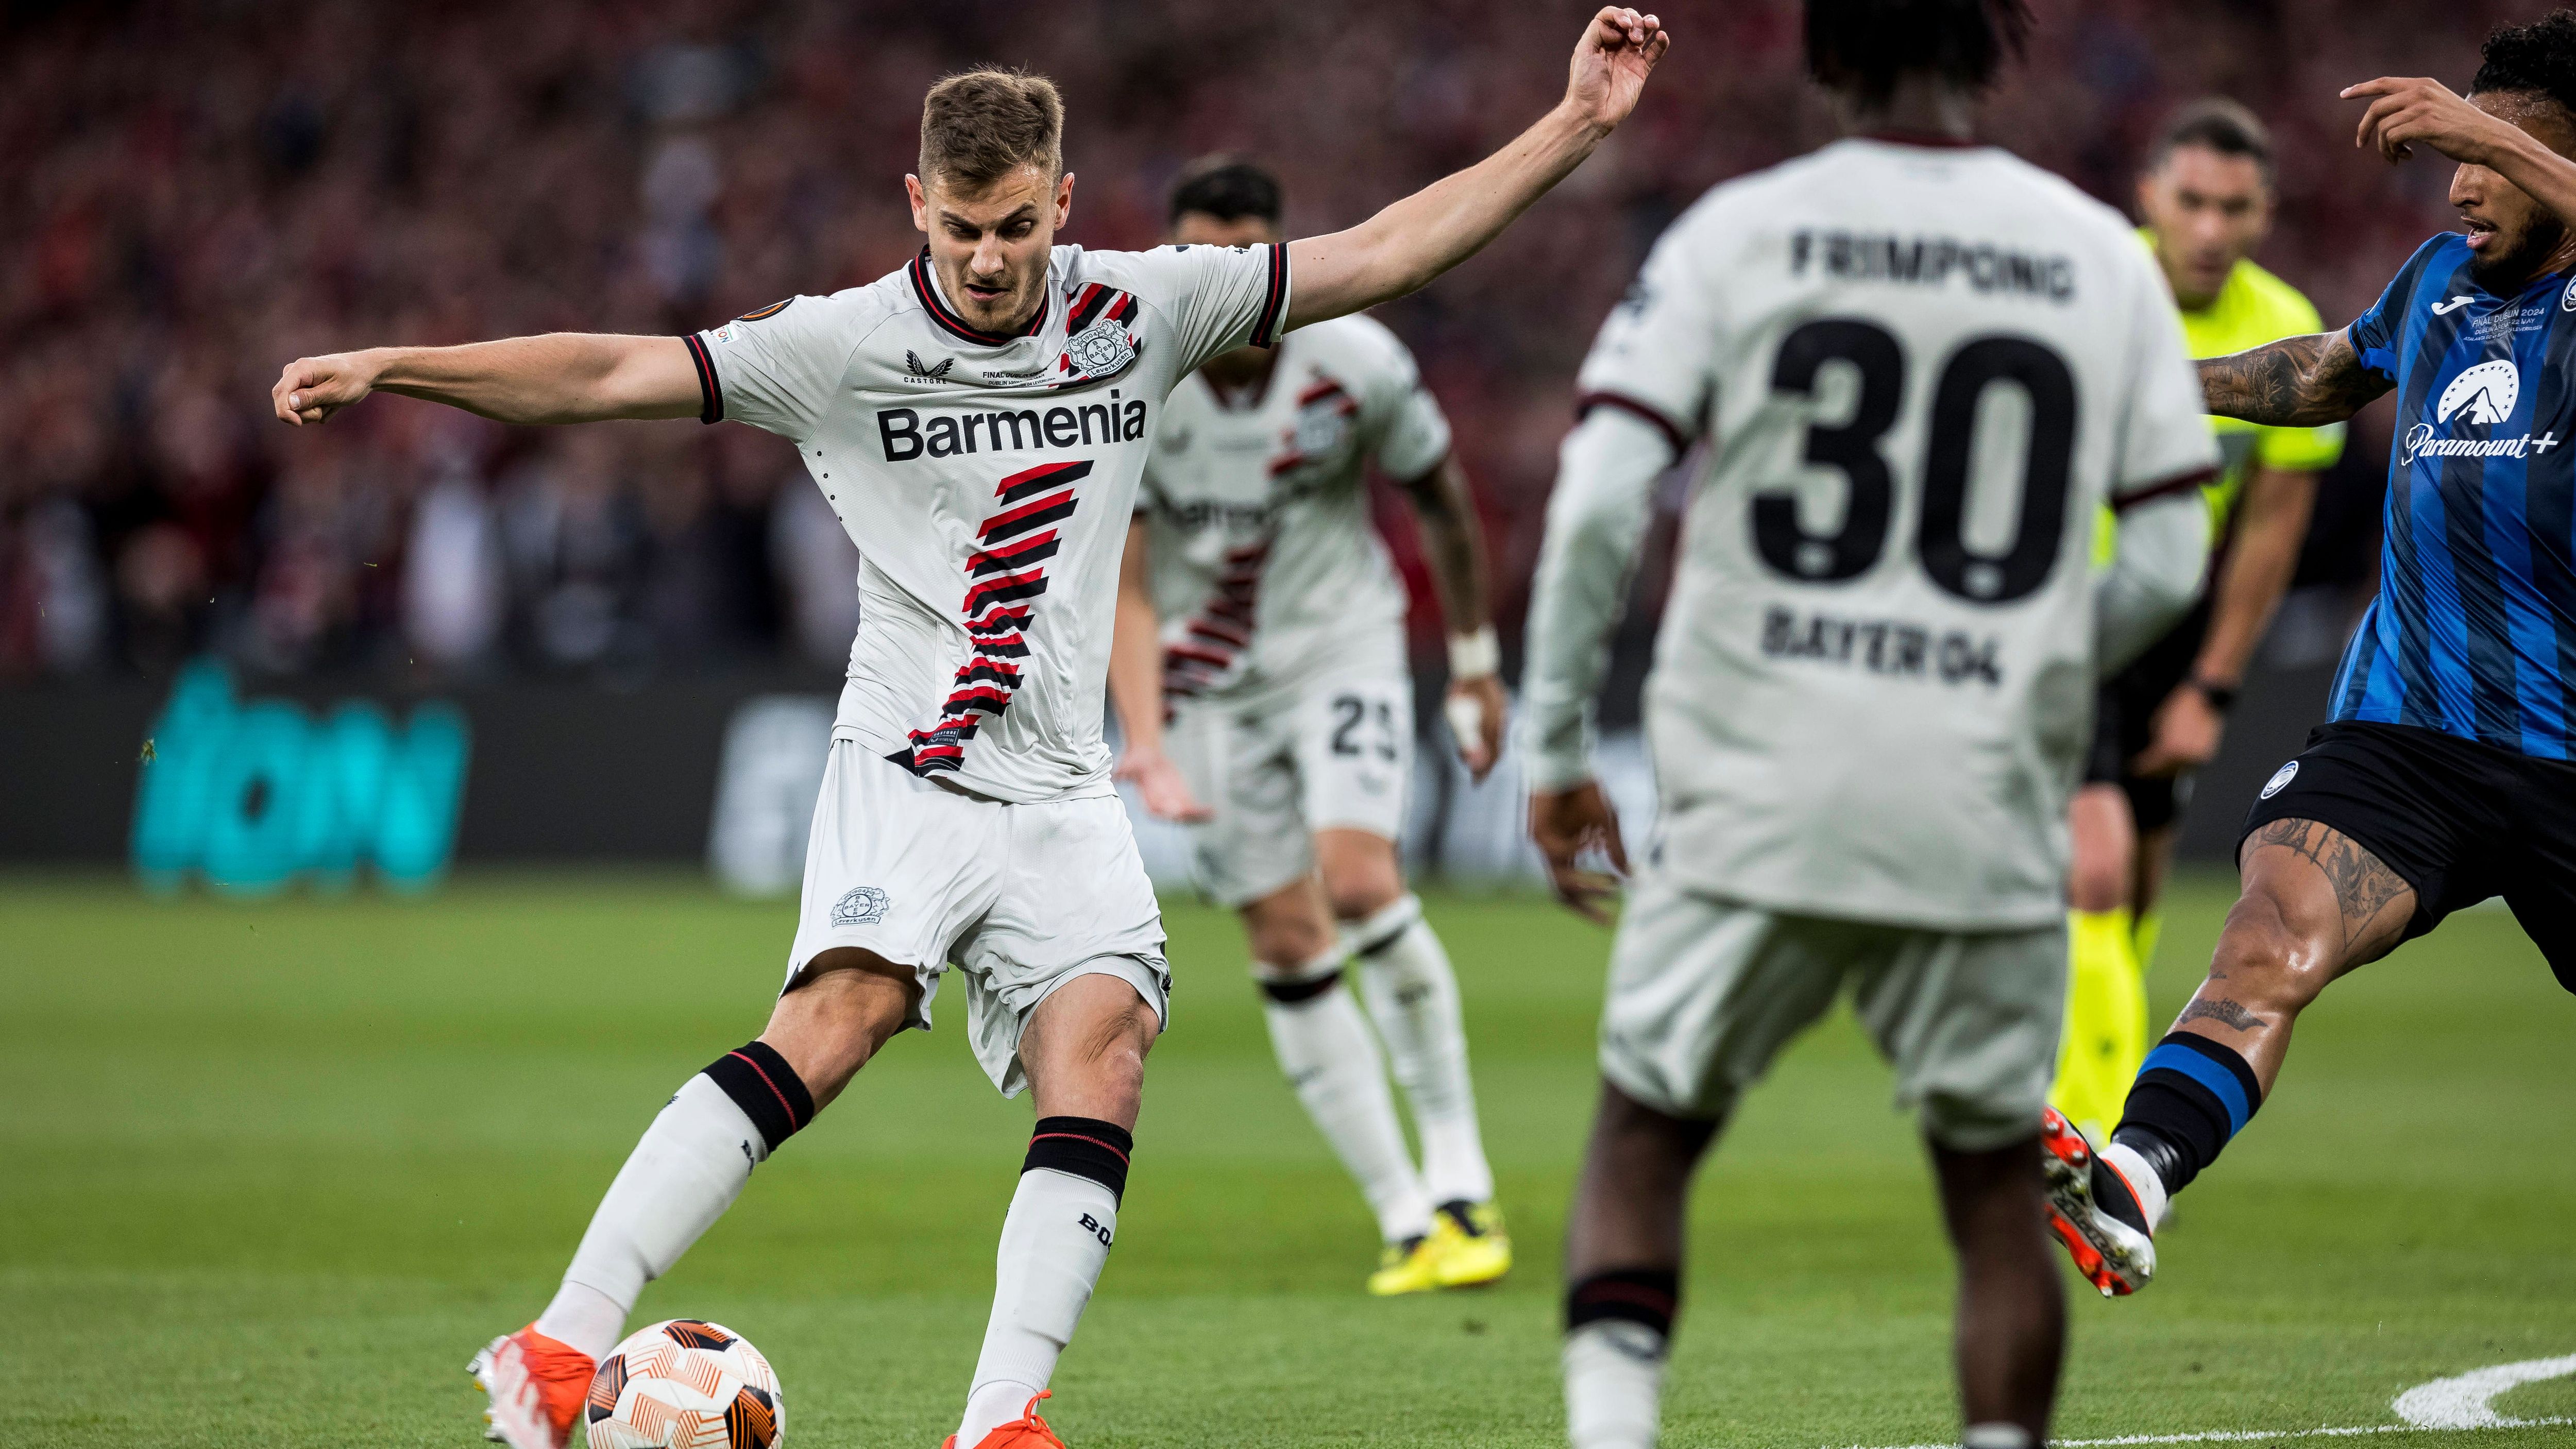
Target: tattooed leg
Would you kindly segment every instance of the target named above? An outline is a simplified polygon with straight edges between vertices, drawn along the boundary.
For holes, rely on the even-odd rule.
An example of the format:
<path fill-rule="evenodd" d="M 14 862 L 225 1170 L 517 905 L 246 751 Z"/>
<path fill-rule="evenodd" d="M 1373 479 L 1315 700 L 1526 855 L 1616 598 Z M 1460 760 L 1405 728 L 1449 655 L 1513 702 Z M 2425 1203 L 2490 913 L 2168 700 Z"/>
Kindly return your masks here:
<path fill-rule="evenodd" d="M 2175 1022 L 2174 1030 L 2206 1036 L 2235 1050 L 2252 1066 L 2266 1094 L 2279 1074 L 2296 1016 L 2335 978 L 2388 952 L 2400 939 L 2417 906 L 2414 889 L 2355 841 L 2314 820 L 2286 819 L 2268 823 L 2247 839 L 2241 850 L 2242 894 L 2226 920 L 2208 978 Z"/>
<path fill-rule="evenodd" d="M 2240 850 L 2243 891 L 2228 917 L 2206 981 L 2147 1058 L 2124 1103 L 2122 1117 L 2090 1175 L 2090 1217 L 2052 1201 L 2062 1235 L 2071 1230 L 2097 1250 L 2153 1232 L 2171 1198 L 2213 1163 L 2268 1099 L 2281 1070 L 2296 1017 L 2334 978 L 2386 952 L 2400 939 L 2416 905 L 2413 889 L 2357 843 L 2313 820 L 2286 819 L 2261 827 Z M 2126 1230 L 2127 1239 L 2101 1226 L 2104 1220 Z"/>

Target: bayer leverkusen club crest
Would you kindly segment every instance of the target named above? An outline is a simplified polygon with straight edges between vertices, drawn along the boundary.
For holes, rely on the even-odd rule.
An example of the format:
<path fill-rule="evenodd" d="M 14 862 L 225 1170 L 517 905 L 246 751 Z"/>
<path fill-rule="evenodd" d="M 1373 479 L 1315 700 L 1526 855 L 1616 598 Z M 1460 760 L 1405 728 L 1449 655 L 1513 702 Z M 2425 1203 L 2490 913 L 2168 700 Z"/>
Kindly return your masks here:
<path fill-rule="evenodd" d="M 1125 370 L 1137 356 L 1138 339 L 1135 329 L 1142 309 L 1133 294 L 1095 282 L 1078 287 L 1068 296 L 1067 343 L 1056 364 L 1051 385 L 1060 388 L 1105 380 Z"/>
<path fill-rule="evenodd" d="M 1082 372 L 1096 377 L 1122 368 L 1134 358 L 1135 350 L 1124 329 L 1114 324 L 1104 323 L 1095 326 L 1069 340 L 1065 358 Z"/>

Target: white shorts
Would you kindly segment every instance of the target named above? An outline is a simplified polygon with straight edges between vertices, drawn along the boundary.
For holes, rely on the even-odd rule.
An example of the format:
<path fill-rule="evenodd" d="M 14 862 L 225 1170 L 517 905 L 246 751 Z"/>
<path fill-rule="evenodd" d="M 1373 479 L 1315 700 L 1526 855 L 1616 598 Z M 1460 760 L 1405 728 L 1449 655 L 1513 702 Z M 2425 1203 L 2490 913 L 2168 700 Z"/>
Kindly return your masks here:
<path fill-rule="evenodd" d="M 1633 1099 L 1674 1117 L 1721 1118 L 1791 1039 L 1821 1017 L 1849 982 L 1858 1017 L 1896 1073 L 1898 1106 L 1918 1110 L 1924 1133 L 1945 1147 L 1970 1152 L 2000 1148 L 2035 1134 L 2056 1064 L 2067 977 L 2065 925 L 1978 932 L 1947 932 L 1780 913 L 1689 892 L 1652 867 L 1639 878 L 1619 924 L 1601 1033 L 1600 1066 L 1605 1078 Z"/>
<path fill-rule="evenodd" d="M 1214 811 L 1214 819 L 1191 828 L 1195 872 L 1202 890 L 1220 904 L 1236 908 L 1265 897 L 1313 869 L 1312 832 L 1328 828 L 1354 828 L 1394 841 L 1401 840 L 1413 743 L 1412 684 L 1401 669 L 1367 668 L 1326 675 L 1266 701 L 1238 703 L 1221 698 L 1178 701 L 1165 747 L 1200 803 Z"/>
<path fill-rule="evenodd" d="M 909 1027 L 928 1029 L 940 979 L 952 964 L 965 974 L 969 1030 L 977 1059 L 1006 1097 L 1026 1086 L 1017 1048 L 1028 1016 L 1050 993 L 1082 975 L 1104 974 L 1126 979 L 1166 1022 L 1169 979 L 1159 909 L 1120 800 L 1113 794 L 1028 804 L 983 800 L 918 777 L 850 740 L 831 744 L 809 842 L 798 928 L 787 969 L 790 984 L 814 954 L 852 946 L 916 970 L 922 993 Z"/>

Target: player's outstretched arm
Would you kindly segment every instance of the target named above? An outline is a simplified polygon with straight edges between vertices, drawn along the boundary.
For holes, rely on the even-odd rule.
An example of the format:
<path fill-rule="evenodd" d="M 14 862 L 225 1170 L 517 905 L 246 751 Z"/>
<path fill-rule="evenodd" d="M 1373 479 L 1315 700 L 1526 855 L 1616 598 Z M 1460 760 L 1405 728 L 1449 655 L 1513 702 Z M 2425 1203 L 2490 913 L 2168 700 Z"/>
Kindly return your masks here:
<path fill-rule="evenodd" d="M 1661 431 L 1625 409 L 1603 407 L 1588 413 L 1561 445 L 1558 480 L 1550 502 L 1530 608 L 1523 695 L 1531 798 L 1530 827 L 1560 901 L 1587 917 L 1604 921 L 1614 882 L 1577 864 L 1586 850 L 1600 851 L 1623 873 L 1627 867 L 1616 816 L 1592 774 L 1593 707 L 1608 666 L 1608 636 L 1621 615 L 1645 530 L 1654 481 L 1673 460 L 1673 446 Z"/>
<path fill-rule="evenodd" d="M 2343 421 L 2393 386 L 2387 378 L 2363 365 L 2346 332 L 2287 338 L 2245 352 L 2198 362 L 2208 412 L 2270 426 L 2314 426 Z"/>
<path fill-rule="evenodd" d="M 1453 452 L 1429 472 L 1402 485 L 1415 512 L 1429 569 L 1450 639 L 1451 674 L 1445 711 L 1462 757 L 1474 780 L 1482 781 L 1498 761 L 1502 749 L 1507 705 L 1498 674 L 1499 660 L 1492 622 L 1489 561 L 1467 474 Z"/>
<path fill-rule="evenodd" d="M 2564 225 L 2576 230 L 2576 162 L 2558 154 L 2523 128 L 2483 111 L 2431 78 L 2382 77 L 2344 89 L 2341 98 L 2370 100 L 2355 137 L 2357 146 L 2376 149 L 2393 164 L 2412 155 L 2413 144 L 2419 142 L 2456 161 L 2491 169 L 2538 201 Z"/>
<path fill-rule="evenodd" d="M 1489 243 L 1506 225 L 1574 169 L 1633 110 L 1647 75 L 1670 46 L 1656 16 L 1621 7 L 1604 7 L 1591 19 L 1572 57 L 1566 96 L 1550 113 L 1493 156 L 1386 207 L 1367 221 L 1344 231 L 1290 243 L 1292 296 L 1285 327 L 1294 328 L 1366 309 L 1417 290 Z"/>
<path fill-rule="evenodd" d="M 703 393 L 685 343 L 679 337 L 560 333 L 446 347 L 392 347 L 301 358 L 287 364 L 271 393 L 275 415 L 291 425 L 317 424 L 376 390 L 423 398 L 508 423 L 547 424 L 619 419 L 666 419 L 700 415 Z"/>
<path fill-rule="evenodd" d="M 1122 562 L 1108 685 L 1120 723 L 1121 751 L 1114 778 L 1135 783 L 1147 811 L 1158 818 L 1191 822 L 1209 819 L 1212 812 L 1196 801 L 1180 771 L 1164 752 L 1164 698 L 1161 686 L 1160 620 L 1151 596 L 1148 577 L 1150 540 L 1146 522 L 1132 522 Z"/>

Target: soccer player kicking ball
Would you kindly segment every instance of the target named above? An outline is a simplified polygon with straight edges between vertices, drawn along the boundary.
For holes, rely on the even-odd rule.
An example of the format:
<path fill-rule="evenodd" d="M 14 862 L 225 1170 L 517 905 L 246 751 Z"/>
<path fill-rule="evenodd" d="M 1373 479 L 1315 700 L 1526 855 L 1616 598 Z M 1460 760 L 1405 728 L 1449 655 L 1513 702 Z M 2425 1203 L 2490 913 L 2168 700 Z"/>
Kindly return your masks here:
<path fill-rule="evenodd" d="M 2449 193 L 2465 228 L 2425 242 L 2371 308 L 2342 331 L 2291 339 L 2199 364 L 2210 411 L 2268 426 L 2314 426 L 2342 420 L 2385 392 L 2397 391 L 2380 588 L 2348 648 L 2332 694 L 2331 717 L 2265 786 L 2246 819 L 2238 854 L 2242 885 L 2204 982 L 2138 1074 L 2110 1143 L 2096 1158 L 2051 1118 L 2052 1222 L 2086 1274 L 2106 1295 L 2134 1292 L 2156 1269 L 2152 1236 L 2171 1202 L 2247 1124 L 2277 1082 L 2297 1015 L 2334 980 L 2436 926 L 2447 913 L 2501 894 L 2564 984 L 2576 991 L 2576 765 L 2571 765 L 2571 659 L 2576 659 L 2576 476 L 2567 442 L 2576 436 L 2576 132 L 2576 15 L 2562 10 L 2537 23 L 2492 34 L 2466 101 L 2431 79 L 2375 79 L 2343 93 L 2369 102 L 2356 139 L 2397 161 L 2421 143 L 2459 162 Z"/>
<path fill-rule="evenodd" d="M 2074 862 L 2069 882 L 2072 972 L 2067 1027 L 2052 1103 L 2094 1141 L 2103 1140 L 2148 1049 L 2149 1009 L 2142 977 L 2158 935 L 2157 907 L 2193 772 L 2216 755 L 2232 700 L 2295 570 L 2310 518 L 2318 471 L 2341 455 L 2343 427 L 2274 428 L 2224 418 L 2216 424 L 2224 470 L 2205 489 L 2213 521 L 2213 581 L 2208 595 L 2187 617 L 2102 688 L 2085 779 L 2069 810 Z M 2142 240 L 2152 249 L 2178 304 L 2193 357 L 2214 357 L 2320 329 L 2321 321 L 2309 300 L 2249 258 L 2269 228 L 2274 203 L 2271 146 L 2260 121 L 2233 101 L 2207 100 L 2185 107 L 2165 124 L 2138 184 Z"/>
<path fill-rule="evenodd" d="M 1647 696 L 1660 819 L 1617 932 L 1601 1029 L 1599 1107 L 1569 1221 L 1564 1380 L 1575 1449 L 1649 1449 L 1678 1300 L 1689 1178 L 1746 1087 L 1846 989 L 1922 1125 L 1960 1271 L 1956 1349 L 1970 1447 L 2024 1449 L 2044 1441 L 2063 1347 L 2063 1298 L 2045 1232 L 2037 1125 L 2056 1056 L 2066 985 L 2064 810 L 2087 744 L 2095 676 L 2168 628 L 2198 591 L 2208 527 L 2199 488 L 2218 460 L 2165 283 L 2121 216 L 2006 152 L 1970 142 L 1977 99 L 2029 24 L 2019 0 L 1808 0 L 1807 57 L 1853 134 L 1817 153 L 1716 188 L 1666 231 L 1581 371 L 1586 411 L 1564 444 L 1536 582 L 1524 703 L 1535 752 L 1531 829 L 1568 904 L 1596 913 L 1609 883 L 1578 863 L 1595 846 L 1621 861 L 1616 822 L 1588 766 L 1588 714 L 1659 474 L 1705 439 Z M 2090 565 L 2099 508 L 2120 510 L 2116 558 L 2098 579 Z"/>
<path fill-rule="evenodd" d="M 556 1296 L 532 1326 L 496 1340 L 476 1361 L 497 1434 L 520 1449 L 561 1449 L 578 1417 L 595 1359 L 616 1342 L 637 1295 L 721 1215 L 759 1164 L 831 1101 L 899 1029 L 924 1026 L 944 971 L 965 975 L 969 1038 L 998 1088 L 1033 1090 L 1038 1121 L 1000 1239 L 991 1321 L 954 1443 L 996 1449 L 1057 1445 L 1035 1410 L 1113 1244 L 1147 1050 L 1163 1024 L 1167 979 L 1159 914 L 1114 790 L 1100 727 L 1118 569 L 1139 477 L 1169 391 L 1208 357 L 1406 294 L 1474 252 L 1581 161 L 1628 112 L 1669 41 L 1652 16 L 1610 7 L 1587 22 L 1561 104 L 1496 155 L 1339 233 L 1287 244 L 1106 253 L 1053 244 L 1072 207 L 1057 91 L 1039 77 L 984 69 L 944 80 L 928 94 L 910 203 L 929 244 L 912 263 L 865 288 L 788 300 L 688 338 L 557 335 L 443 348 L 391 348 L 296 360 L 273 392 L 279 418 L 308 425 L 378 389 L 428 398 L 519 424 L 693 416 L 744 421 L 790 438 L 862 553 L 863 612 L 820 798 L 785 986 L 765 1032 L 680 1086 L 607 1191 Z"/>
<path fill-rule="evenodd" d="M 1368 1290 L 1383 1296 L 1496 1281 L 1512 1261 L 1477 1123 L 1457 986 L 1448 957 L 1401 877 L 1398 853 L 1414 729 L 1404 633 L 1406 597 L 1371 522 L 1365 470 L 1373 459 L 1413 500 L 1452 637 L 1451 713 L 1475 723 L 1458 741 L 1467 766 L 1481 779 L 1500 749 L 1504 710 L 1481 534 L 1446 420 L 1400 341 L 1376 321 L 1353 315 L 1303 330 L 1273 348 L 1248 346 L 1214 357 L 1174 391 L 1160 422 L 1126 552 L 1110 681 L 1125 740 L 1118 775 L 1136 781 L 1150 810 L 1192 821 L 1200 886 L 1243 917 L 1276 1056 L 1312 1119 L 1361 1186 L 1385 1243 Z M 1172 240 L 1185 245 L 1274 245 L 1280 241 L 1281 189 L 1267 172 L 1228 161 L 1186 175 L 1172 197 Z M 1424 1141 L 1417 1172 L 1388 1088 L 1376 1036 L 1382 1036 Z M 1338 984 L 1352 963 L 1368 1015 Z"/>

